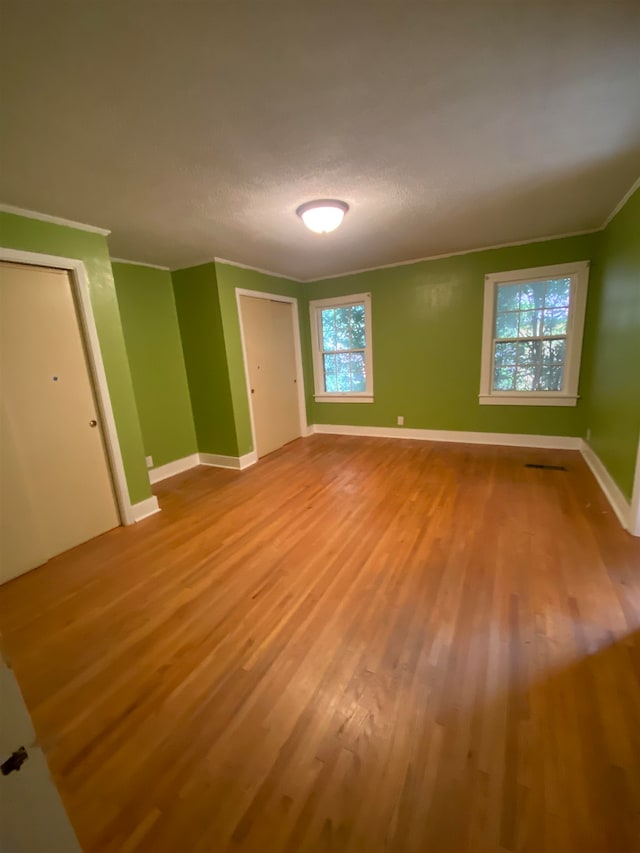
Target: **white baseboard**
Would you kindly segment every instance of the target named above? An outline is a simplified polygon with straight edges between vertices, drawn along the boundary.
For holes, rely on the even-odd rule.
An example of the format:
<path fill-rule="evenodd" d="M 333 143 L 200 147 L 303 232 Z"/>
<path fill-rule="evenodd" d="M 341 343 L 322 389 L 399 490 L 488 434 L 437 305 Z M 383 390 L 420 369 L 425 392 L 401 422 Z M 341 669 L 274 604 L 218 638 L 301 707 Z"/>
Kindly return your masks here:
<path fill-rule="evenodd" d="M 249 467 L 257 462 L 257 456 L 255 452 L 251 452 L 240 457 L 206 453 L 195 453 L 149 470 L 149 479 L 151 484 L 155 484 L 163 480 L 201 465 L 211 467 L 217 467 L 240 471 Z"/>
<path fill-rule="evenodd" d="M 256 451 L 253 451 L 240 457 L 239 458 L 239 467 L 241 471 L 257 463 L 258 459 Z"/>
<path fill-rule="evenodd" d="M 224 468 L 236 470 L 244 470 L 257 462 L 257 453 L 253 451 L 240 457 L 206 453 L 199 453 L 199 464 L 207 466 Z"/>
<path fill-rule="evenodd" d="M 311 428 L 315 433 L 324 434 L 353 435 L 371 437 L 381 437 L 446 442 L 539 448 L 580 450 L 582 439 L 574 436 L 556 436 L 462 431 L 454 430 L 442 430 L 416 429 L 400 427 L 382 427 L 342 425 L 316 424 Z"/>
<path fill-rule="evenodd" d="M 587 443 L 581 437 L 457 431 L 441 430 L 413 429 L 401 427 L 367 427 L 344 425 L 315 424 L 309 427 L 310 432 L 321 434 L 350 435 L 372 437 L 383 437 L 448 442 L 508 446 L 535 448 L 579 450 L 584 458 L 623 527 L 635 536 L 640 536 L 640 519 L 633 517 L 632 507 L 599 458 Z M 635 503 L 640 502 L 640 448 L 639 450 L 636 477 L 638 484 L 635 490 L 639 493 Z M 635 515 L 640 515 L 636 506 Z"/>
<path fill-rule="evenodd" d="M 580 450 L 582 455 L 615 513 L 624 528 L 635 535 L 632 525 L 631 512 L 631 506 L 622 492 L 598 456 L 586 441 L 581 440 Z"/>
<path fill-rule="evenodd" d="M 149 480 L 152 485 L 165 479 L 176 475 L 199 465 L 200 463 L 200 456 L 197 452 L 190 455 L 156 467 L 149 470 Z"/>
<path fill-rule="evenodd" d="M 131 508 L 133 515 L 133 521 L 137 522 L 160 511 L 161 509 L 155 496 L 152 497 L 132 505 Z"/>
<path fill-rule="evenodd" d="M 599 458 L 589 445 L 580 437 L 439 430 L 417 429 L 398 427 L 364 427 L 349 425 L 316 424 L 308 426 L 306 435 L 317 434 L 349 435 L 368 437 L 382 437 L 447 442 L 538 448 L 579 450 L 593 474 L 623 527 L 635 536 L 640 536 L 640 528 L 637 521 L 632 516 L 632 507 Z M 238 471 L 246 469 L 258 461 L 256 451 L 238 457 L 205 453 L 193 454 L 150 470 L 148 476 L 152 484 L 200 465 L 225 468 Z M 157 498 L 154 496 L 131 506 L 134 523 L 160 511 Z M 635 479 L 640 483 L 640 449 Z M 638 484 L 635 489 L 640 492 Z"/>

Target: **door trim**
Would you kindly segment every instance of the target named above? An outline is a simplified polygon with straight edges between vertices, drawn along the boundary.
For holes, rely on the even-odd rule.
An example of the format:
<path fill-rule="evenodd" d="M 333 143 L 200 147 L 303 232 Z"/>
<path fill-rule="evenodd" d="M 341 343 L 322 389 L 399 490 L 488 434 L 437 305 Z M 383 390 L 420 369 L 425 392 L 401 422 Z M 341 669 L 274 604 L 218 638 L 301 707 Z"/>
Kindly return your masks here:
<path fill-rule="evenodd" d="M 300 432 L 301 438 L 310 435 L 307 418 L 303 370 L 302 365 L 301 344 L 299 323 L 298 298 L 241 288 L 235 288 L 239 324 L 244 366 L 246 388 L 250 417 L 252 440 L 252 451 L 256 454 L 256 435 L 246 345 L 242 312 L 241 297 L 245 296 L 292 304 L 292 314 L 293 334 L 296 369 L 296 380 L 298 396 L 298 411 Z"/>
<path fill-rule="evenodd" d="M 83 260 L 0 247 L 0 261 L 4 261 L 64 270 L 69 272 L 71 283 L 79 310 L 79 324 L 80 332 L 88 357 L 90 378 L 95 395 L 102 426 L 107 455 L 108 468 L 114 487 L 118 512 L 123 525 L 134 524 L 137 518 L 129 497 L 123 461 L 105 373 L 91 301 L 87 274 Z"/>

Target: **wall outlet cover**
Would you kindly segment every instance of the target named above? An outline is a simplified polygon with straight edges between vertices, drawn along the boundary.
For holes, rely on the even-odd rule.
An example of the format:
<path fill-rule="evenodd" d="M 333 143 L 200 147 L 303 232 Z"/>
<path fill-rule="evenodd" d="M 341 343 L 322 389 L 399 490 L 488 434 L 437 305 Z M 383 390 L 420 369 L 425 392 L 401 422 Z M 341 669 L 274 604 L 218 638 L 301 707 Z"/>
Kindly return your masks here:
<path fill-rule="evenodd" d="M 146 456 L 146 462 L 147 468 L 153 468 L 154 465 L 152 456 Z"/>
<path fill-rule="evenodd" d="M 404 416 L 398 416 L 397 419 L 397 424 L 400 425 L 404 425 Z"/>

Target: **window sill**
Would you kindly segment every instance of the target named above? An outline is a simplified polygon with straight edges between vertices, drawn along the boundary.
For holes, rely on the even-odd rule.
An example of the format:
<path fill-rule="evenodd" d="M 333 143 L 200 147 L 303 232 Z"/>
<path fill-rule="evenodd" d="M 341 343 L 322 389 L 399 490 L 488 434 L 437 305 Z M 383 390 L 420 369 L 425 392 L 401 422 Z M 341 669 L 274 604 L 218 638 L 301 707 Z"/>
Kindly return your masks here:
<path fill-rule="evenodd" d="M 315 402 L 322 403 L 373 403 L 374 399 L 373 395 L 365 394 L 357 394 L 336 393 L 334 394 L 318 394 L 314 395 Z"/>
<path fill-rule="evenodd" d="M 479 401 L 480 405 L 534 406 L 554 406 L 575 407 L 579 398 L 575 395 L 555 395 L 553 396 L 529 393 L 521 394 L 516 394 L 502 393 L 504 394 L 479 395 Z"/>

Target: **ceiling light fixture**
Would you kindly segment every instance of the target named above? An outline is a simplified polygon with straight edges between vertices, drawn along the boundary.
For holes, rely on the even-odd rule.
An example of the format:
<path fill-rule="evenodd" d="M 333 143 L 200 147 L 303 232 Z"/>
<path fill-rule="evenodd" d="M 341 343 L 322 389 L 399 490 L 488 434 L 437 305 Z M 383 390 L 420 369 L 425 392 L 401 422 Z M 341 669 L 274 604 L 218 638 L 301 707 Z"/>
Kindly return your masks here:
<path fill-rule="evenodd" d="M 342 201 L 331 199 L 323 199 L 308 202 L 299 206 L 295 212 L 300 216 L 307 228 L 316 233 L 330 233 L 339 227 L 346 213 L 349 209 L 348 204 Z"/>

